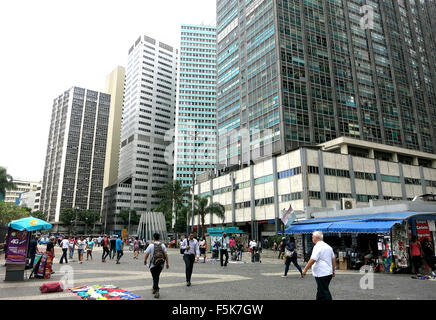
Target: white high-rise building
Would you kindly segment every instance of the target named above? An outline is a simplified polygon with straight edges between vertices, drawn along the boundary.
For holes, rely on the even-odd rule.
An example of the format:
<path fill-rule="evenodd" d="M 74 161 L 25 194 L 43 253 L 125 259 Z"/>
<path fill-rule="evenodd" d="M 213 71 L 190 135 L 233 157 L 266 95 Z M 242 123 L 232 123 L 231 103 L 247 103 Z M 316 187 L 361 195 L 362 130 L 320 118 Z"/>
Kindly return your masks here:
<path fill-rule="evenodd" d="M 156 195 L 158 190 L 173 179 L 172 148 L 174 133 L 176 102 L 178 49 L 147 36 L 140 36 L 129 51 L 126 73 L 120 153 L 118 176 L 118 184 L 105 188 L 105 200 L 103 212 L 104 218 L 108 224 L 117 225 L 113 220 L 113 214 L 122 210 L 134 209 L 139 214 L 152 211 L 160 202 Z"/>

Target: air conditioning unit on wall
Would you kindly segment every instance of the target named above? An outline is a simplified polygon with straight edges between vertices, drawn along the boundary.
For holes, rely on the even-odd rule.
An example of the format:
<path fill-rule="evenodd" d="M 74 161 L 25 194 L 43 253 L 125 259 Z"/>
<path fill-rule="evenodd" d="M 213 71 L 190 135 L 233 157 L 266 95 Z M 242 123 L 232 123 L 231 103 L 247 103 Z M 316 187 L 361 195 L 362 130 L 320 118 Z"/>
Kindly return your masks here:
<path fill-rule="evenodd" d="M 352 198 L 341 198 L 341 206 L 342 210 L 351 209 L 357 208 L 356 207 L 356 200 Z"/>

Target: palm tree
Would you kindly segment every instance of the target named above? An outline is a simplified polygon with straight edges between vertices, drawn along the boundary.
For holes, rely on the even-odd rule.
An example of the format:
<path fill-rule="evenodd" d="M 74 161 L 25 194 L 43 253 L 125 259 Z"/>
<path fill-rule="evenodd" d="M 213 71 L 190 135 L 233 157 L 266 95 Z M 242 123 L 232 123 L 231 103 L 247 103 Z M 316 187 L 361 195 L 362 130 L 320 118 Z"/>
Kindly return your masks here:
<path fill-rule="evenodd" d="M 6 190 L 9 190 L 17 188 L 13 182 L 13 178 L 11 175 L 7 174 L 6 169 L 2 167 L 0 167 L 0 194 L 6 195 Z"/>
<path fill-rule="evenodd" d="M 225 215 L 225 210 L 224 206 L 217 202 L 212 203 L 208 204 L 209 202 L 209 197 L 204 197 L 194 196 L 194 216 L 198 215 L 200 216 L 201 224 L 201 236 L 202 236 L 206 233 L 204 232 L 205 216 L 208 214 L 214 214 L 218 216 L 218 218 L 224 219 Z"/>
<path fill-rule="evenodd" d="M 154 209 L 155 212 L 163 212 L 167 220 L 172 219 L 174 210 L 175 225 L 174 223 L 173 233 L 176 233 L 176 229 L 177 219 L 179 211 L 183 206 L 183 200 L 189 196 L 189 187 L 183 186 L 181 181 L 177 180 L 172 182 L 165 185 L 162 189 L 157 192 L 157 196 L 161 199 L 159 206 Z"/>

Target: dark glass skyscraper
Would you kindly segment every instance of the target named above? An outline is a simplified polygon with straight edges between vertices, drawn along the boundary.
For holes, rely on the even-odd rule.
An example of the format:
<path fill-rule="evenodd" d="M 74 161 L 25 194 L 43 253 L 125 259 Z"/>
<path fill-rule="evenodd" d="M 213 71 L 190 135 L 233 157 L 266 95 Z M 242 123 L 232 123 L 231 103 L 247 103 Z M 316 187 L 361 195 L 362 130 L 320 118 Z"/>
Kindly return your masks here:
<path fill-rule="evenodd" d="M 218 162 L 236 165 L 248 150 L 248 142 L 252 153 L 270 143 L 272 154 L 284 153 L 304 144 L 318 144 L 342 136 L 349 137 L 433 153 L 436 149 L 435 131 L 436 109 L 435 86 L 436 82 L 435 23 L 432 14 L 435 10 L 435 2 L 430 0 L 242 0 L 217 0 L 217 99 L 219 143 Z M 237 143 L 227 136 L 236 130 L 250 132 L 250 141 L 239 137 Z M 262 149 L 257 155 L 267 155 Z"/>

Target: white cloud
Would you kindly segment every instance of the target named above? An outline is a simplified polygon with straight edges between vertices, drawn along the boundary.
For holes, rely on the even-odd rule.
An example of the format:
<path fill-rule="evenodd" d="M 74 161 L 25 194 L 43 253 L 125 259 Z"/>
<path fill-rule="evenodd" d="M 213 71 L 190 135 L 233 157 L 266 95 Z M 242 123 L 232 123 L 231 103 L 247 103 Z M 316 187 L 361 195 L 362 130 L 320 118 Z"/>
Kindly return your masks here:
<path fill-rule="evenodd" d="M 215 0 L 93 0 L 16 0 L 0 2 L 0 21 L 1 39 L 0 62 L 0 134 L 1 140 L 0 165 L 8 167 L 8 173 L 19 178 L 33 180 L 42 180 L 51 112 L 53 99 L 72 86 L 79 86 L 100 91 L 104 90 L 106 76 L 118 65 L 126 65 L 128 49 L 140 35 L 146 34 L 175 47 L 180 47 L 180 27 L 181 23 L 192 24 L 215 24 Z"/>

